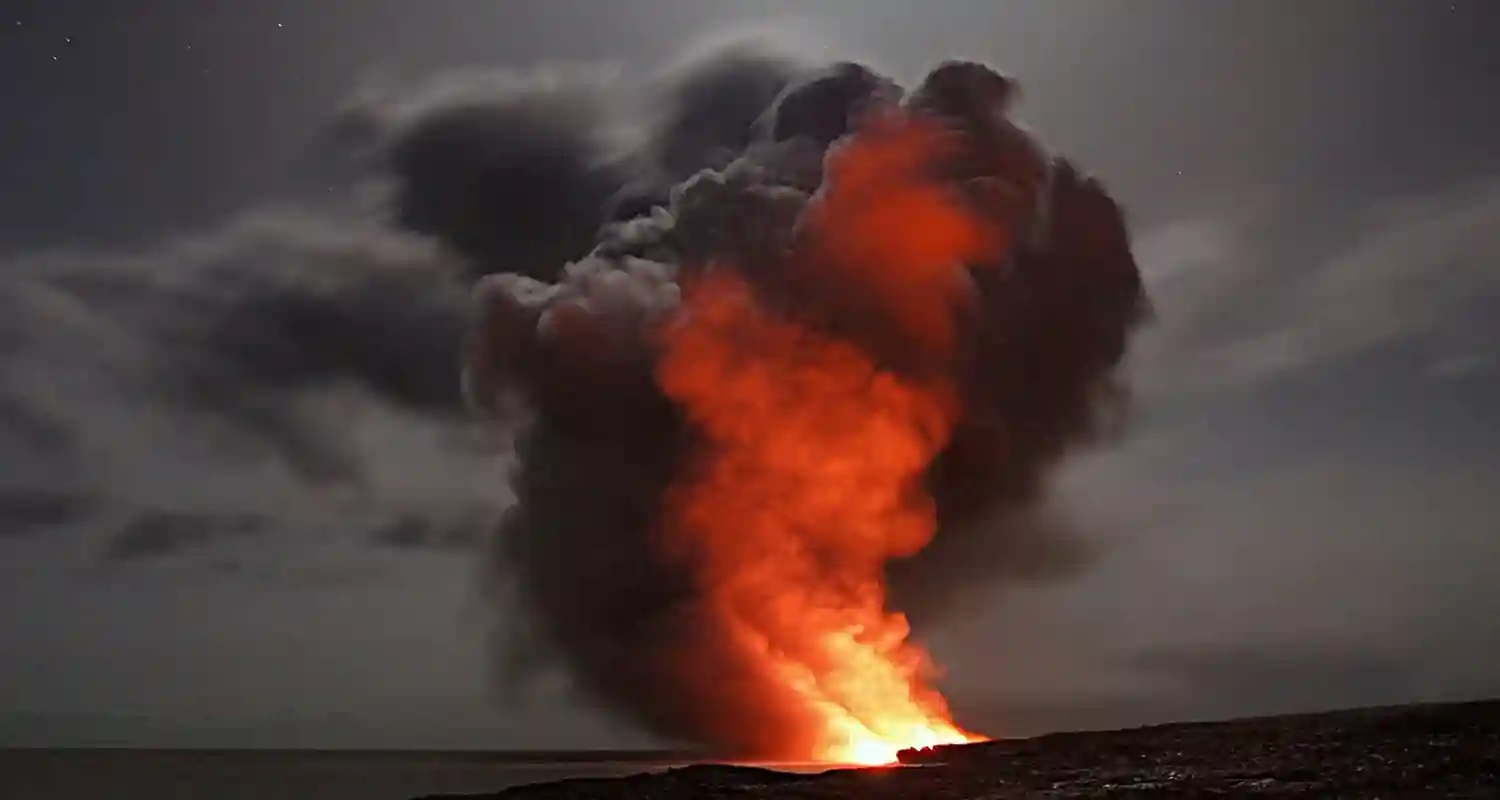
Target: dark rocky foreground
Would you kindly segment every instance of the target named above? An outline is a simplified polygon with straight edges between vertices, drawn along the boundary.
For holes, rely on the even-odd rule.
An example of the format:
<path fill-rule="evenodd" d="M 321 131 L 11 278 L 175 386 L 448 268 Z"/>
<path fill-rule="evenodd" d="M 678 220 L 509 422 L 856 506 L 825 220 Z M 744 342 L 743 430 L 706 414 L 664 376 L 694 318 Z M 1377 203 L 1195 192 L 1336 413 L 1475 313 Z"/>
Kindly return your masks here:
<path fill-rule="evenodd" d="M 1011 798 L 1158 798 L 1276 796 L 1372 798 L 1500 798 L 1500 701 L 1398 707 L 1206 723 L 1174 724 L 1119 731 L 1072 733 L 902 753 L 903 767 L 796 774 L 749 767 L 702 765 L 619 779 L 575 780 L 513 788 L 487 797 L 507 800 L 733 798 L 894 798 L 1000 800 Z"/>

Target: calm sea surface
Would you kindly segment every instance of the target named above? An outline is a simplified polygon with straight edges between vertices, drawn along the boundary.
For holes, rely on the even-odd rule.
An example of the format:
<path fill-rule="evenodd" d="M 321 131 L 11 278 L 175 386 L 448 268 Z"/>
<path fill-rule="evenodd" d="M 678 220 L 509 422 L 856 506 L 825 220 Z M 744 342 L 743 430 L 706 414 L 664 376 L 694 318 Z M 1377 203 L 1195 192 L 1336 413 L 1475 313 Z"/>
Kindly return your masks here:
<path fill-rule="evenodd" d="M 546 756 L 518 756 L 514 754 L 246 751 L 0 750 L 0 798 L 7 800 L 321 800 L 402 800 L 430 794 L 487 793 L 511 786 L 576 777 L 620 776 L 662 769 L 673 764 L 652 758 L 594 760 L 573 754 L 549 760 Z"/>

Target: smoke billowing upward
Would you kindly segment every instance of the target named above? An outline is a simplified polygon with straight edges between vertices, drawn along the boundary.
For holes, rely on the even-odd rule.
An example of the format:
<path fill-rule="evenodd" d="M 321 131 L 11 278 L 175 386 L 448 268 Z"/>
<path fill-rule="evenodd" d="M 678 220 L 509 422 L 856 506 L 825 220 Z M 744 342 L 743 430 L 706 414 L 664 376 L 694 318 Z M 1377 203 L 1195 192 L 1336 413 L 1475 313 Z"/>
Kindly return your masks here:
<path fill-rule="evenodd" d="M 507 625 L 503 651 L 548 654 L 592 700 L 663 737 L 742 753 L 801 757 L 834 751 L 805 737 L 807 708 L 831 702 L 873 729 L 886 724 L 841 686 L 825 630 L 810 645 L 769 622 L 752 626 L 741 574 L 714 539 L 751 541 L 764 526 L 776 528 L 777 559 L 806 567 L 778 590 L 817 608 L 873 602 L 873 624 L 833 620 L 833 634 L 854 630 L 903 676 L 905 697 L 942 725 L 948 721 L 903 627 L 929 625 L 962 604 L 966 592 L 1008 581 L 1053 577 L 1077 566 L 1083 554 L 1068 525 L 1046 504 L 1046 474 L 1069 451 L 1113 430 L 1125 400 L 1115 372 L 1146 303 L 1121 210 L 1100 184 L 1048 152 L 1006 117 L 1015 83 L 982 64 L 949 61 L 908 92 L 862 65 L 846 63 L 785 77 L 780 65 L 735 55 L 689 84 L 655 148 L 655 175 L 686 175 L 676 186 L 598 204 L 599 235 L 592 251 L 547 277 L 526 254 L 508 270 L 504 253 L 493 253 L 476 295 L 482 321 L 472 340 L 465 386 L 474 405 L 523 422 L 512 488 L 517 499 L 492 542 L 493 586 L 519 603 L 524 617 Z M 874 519 L 920 527 L 904 544 L 861 549 L 824 530 L 850 517 L 796 512 L 799 479 L 830 496 L 882 487 Z M 746 456 L 746 426 L 763 425 L 758 436 L 785 436 L 788 417 L 830 402 L 849 402 L 860 424 L 841 439 L 807 427 L 801 452 L 782 459 Z M 891 441 L 909 442 L 910 475 L 787 468 L 787 460 L 891 456 Z M 834 364 L 855 364 L 854 382 L 895 406 L 872 406 L 831 377 L 789 388 Z M 752 525 L 726 496 L 747 492 L 769 516 Z M 727 359 L 714 380 L 686 378 L 716 353 Z M 683 332 L 716 320 L 720 326 L 686 351 Z M 788 352 L 774 351 L 779 325 L 793 328 Z M 937 131 L 931 135 L 891 134 L 892 126 Z M 746 104 L 761 96 L 768 104 L 753 115 Z M 765 403 L 734 395 L 765 390 Z M 733 101 L 716 106 L 721 87 Z"/>

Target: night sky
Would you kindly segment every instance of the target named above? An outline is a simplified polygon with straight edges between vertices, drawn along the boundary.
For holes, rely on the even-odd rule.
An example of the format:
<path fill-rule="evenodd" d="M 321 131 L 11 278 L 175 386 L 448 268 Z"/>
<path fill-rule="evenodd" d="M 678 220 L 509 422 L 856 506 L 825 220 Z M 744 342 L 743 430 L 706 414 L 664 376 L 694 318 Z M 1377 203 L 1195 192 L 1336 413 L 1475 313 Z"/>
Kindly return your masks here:
<path fill-rule="evenodd" d="M 463 328 L 463 291 L 405 299 L 401 286 L 451 256 L 389 222 L 381 183 L 351 146 L 351 122 L 427 114 L 450 91 L 484 92 L 539 64 L 598 64 L 634 82 L 672 73 L 727 39 L 752 36 L 809 59 L 854 58 L 908 81 L 944 57 L 980 58 L 1020 78 L 1026 94 L 1018 116 L 1104 181 L 1127 208 L 1157 318 L 1132 355 L 1136 422 L 1120 445 L 1074 461 L 1060 478 L 1059 500 L 1100 542 L 1098 563 L 1074 580 L 1001 591 L 943 630 L 927 632 L 959 717 L 982 730 L 1000 732 L 1500 694 L 1500 144 L 1500 3 L 1431 1 L 967 0 L 700 1 L 257 0 L 10 0 L 0 13 L 0 654 L 0 745 L 582 747 L 645 743 L 572 699 L 560 682 L 513 710 L 493 699 L 476 592 L 476 543 L 506 502 L 504 444 L 447 410 L 458 383 L 457 355 L 426 346 Z M 352 276 L 379 273 L 380 284 L 356 295 Z"/>

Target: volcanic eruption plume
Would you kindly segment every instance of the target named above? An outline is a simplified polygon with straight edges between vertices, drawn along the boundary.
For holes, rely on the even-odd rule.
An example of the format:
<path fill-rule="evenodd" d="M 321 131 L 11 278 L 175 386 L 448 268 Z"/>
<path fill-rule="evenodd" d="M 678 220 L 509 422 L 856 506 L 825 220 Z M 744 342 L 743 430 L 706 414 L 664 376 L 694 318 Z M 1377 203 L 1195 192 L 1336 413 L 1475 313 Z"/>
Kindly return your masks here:
<path fill-rule="evenodd" d="M 511 651 L 557 656 L 580 691 L 656 734 L 742 756 L 878 763 L 893 760 L 898 749 L 974 739 L 955 721 L 933 684 L 935 669 L 910 632 L 948 611 L 964 589 L 996 579 L 1044 575 L 1070 559 L 1066 533 L 1044 510 L 1046 472 L 1068 449 L 1110 429 L 1123 394 L 1113 374 L 1146 304 L 1121 212 L 1099 185 L 1044 151 L 1006 117 L 1014 83 L 981 64 L 949 61 L 933 70 L 911 94 L 860 65 L 844 64 L 786 83 L 728 166 L 701 171 L 671 189 L 662 205 L 605 226 L 594 251 L 548 282 L 518 274 L 491 275 L 477 290 L 482 314 L 465 379 L 473 402 L 519 421 L 513 506 L 494 540 L 495 587 L 521 605 L 526 625 L 509 628 Z"/>

